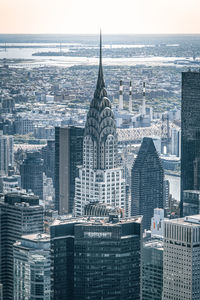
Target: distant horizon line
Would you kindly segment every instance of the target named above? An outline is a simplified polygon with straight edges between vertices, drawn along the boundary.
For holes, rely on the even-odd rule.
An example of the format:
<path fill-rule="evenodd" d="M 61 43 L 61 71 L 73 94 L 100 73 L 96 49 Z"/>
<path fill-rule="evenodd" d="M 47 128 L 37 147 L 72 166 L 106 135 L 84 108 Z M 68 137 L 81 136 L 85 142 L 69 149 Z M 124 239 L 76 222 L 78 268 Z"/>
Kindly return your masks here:
<path fill-rule="evenodd" d="M 97 36 L 100 34 L 98 33 L 0 33 L 0 35 L 70 35 L 93 36 Z M 154 36 L 159 35 L 200 35 L 200 33 L 102 33 L 103 36 L 114 35 L 156 35 Z"/>

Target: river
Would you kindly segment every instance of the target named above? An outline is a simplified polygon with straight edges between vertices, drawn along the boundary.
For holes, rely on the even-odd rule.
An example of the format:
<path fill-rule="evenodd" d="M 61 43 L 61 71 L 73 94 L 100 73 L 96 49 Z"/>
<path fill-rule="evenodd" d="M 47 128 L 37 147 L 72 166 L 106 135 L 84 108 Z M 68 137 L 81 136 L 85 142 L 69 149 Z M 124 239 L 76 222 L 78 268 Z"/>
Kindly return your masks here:
<path fill-rule="evenodd" d="M 165 179 L 169 180 L 170 184 L 170 194 L 172 194 L 173 198 L 178 199 L 176 200 L 180 201 L 180 178 L 179 176 L 165 175 Z"/>
<path fill-rule="evenodd" d="M 55 52 L 60 50 L 54 47 L 45 48 L 39 47 L 41 48 L 7 48 L 6 50 L 0 47 L 0 59 L 7 59 L 11 60 L 14 59 L 18 59 L 22 60 L 25 59 L 29 61 L 23 61 L 17 64 L 17 66 L 27 66 L 32 67 L 40 65 L 47 65 L 51 66 L 53 65 L 58 66 L 69 67 L 77 65 L 98 65 L 99 60 L 98 57 L 61 56 L 32 56 L 33 53 L 38 52 L 44 52 L 51 51 Z M 174 66 L 174 61 L 176 61 L 178 57 L 170 57 L 148 56 L 137 56 L 133 57 L 123 57 L 119 58 L 113 57 L 105 57 L 103 60 L 104 66 L 133 66 L 137 65 L 154 66 L 170 66 L 168 65 Z M 64 51 L 68 51 L 67 47 Z M 184 59 L 183 57 L 178 59 Z"/>

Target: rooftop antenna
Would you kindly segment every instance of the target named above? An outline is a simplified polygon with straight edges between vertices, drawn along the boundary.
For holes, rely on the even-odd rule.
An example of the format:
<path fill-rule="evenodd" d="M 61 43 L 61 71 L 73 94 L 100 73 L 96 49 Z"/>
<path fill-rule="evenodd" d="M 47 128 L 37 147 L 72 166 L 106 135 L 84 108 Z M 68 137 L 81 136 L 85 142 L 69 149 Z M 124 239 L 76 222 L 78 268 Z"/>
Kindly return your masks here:
<path fill-rule="evenodd" d="M 102 90 L 103 92 L 103 96 L 107 96 L 107 94 L 105 88 L 105 84 L 103 74 L 102 57 L 102 38 L 101 29 L 100 31 L 100 42 L 99 59 L 99 67 L 97 83 L 96 88 L 94 95 L 95 98 L 99 98 L 99 97 L 101 93 Z"/>

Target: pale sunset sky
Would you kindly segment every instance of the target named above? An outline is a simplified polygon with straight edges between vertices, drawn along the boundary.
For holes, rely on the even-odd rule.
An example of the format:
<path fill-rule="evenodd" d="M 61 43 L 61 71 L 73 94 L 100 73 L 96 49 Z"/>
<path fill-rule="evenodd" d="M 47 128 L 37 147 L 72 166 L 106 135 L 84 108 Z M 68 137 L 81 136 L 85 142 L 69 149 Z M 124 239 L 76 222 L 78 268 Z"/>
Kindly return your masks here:
<path fill-rule="evenodd" d="M 128 33 L 133 34 L 186 33 L 200 33 L 200 0 L 107 0 L 17 0 L 0 0 L 0 33 L 59 33 L 61 34 L 80 33 L 84 34 L 89 33 L 98 33 L 100 26 L 104 34 L 110 33 L 119 34 Z"/>

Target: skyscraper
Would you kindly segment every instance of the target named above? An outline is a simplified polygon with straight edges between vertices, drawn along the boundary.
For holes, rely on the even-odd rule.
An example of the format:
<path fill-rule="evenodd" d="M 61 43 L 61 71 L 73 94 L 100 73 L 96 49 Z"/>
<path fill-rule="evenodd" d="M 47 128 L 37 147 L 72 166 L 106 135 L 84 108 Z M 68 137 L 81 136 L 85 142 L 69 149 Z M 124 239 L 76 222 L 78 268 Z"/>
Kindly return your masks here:
<path fill-rule="evenodd" d="M 119 110 L 123 110 L 123 82 L 124 81 L 120 80 L 120 84 L 119 95 Z"/>
<path fill-rule="evenodd" d="M 50 270 L 51 266 L 50 255 L 50 236 L 47 234 L 36 233 L 22 236 L 20 240 L 15 243 L 13 247 L 13 254 L 14 276 L 14 290 L 13 299 L 16 300 L 27 299 L 38 300 L 50 300 L 51 294 Z"/>
<path fill-rule="evenodd" d="M 171 220 L 165 220 L 164 239 L 163 274 L 163 300 L 173 299 L 182 300 L 196 300 L 200 299 L 200 255 L 199 257 L 200 249 L 200 214 L 195 216 L 190 216 L 183 218 Z"/>
<path fill-rule="evenodd" d="M 129 112 L 132 113 L 132 107 L 133 109 L 132 104 L 132 100 L 133 102 L 132 97 L 132 83 L 130 80 L 129 87 Z"/>
<path fill-rule="evenodd" d="M 163 276 L 163 242 L 160 240 L 156 239 L 152 239 L 150 240 L 145 242 L 143 246 L 142 263 L 142 300 L 161 300 L 162 298 Z"/>
<path fill-rule="evenodd" d="M 154 209 L 154 216 L 151 221 L 151 231 L 146 232 L 146 236 L 143 237 L 142 260 L 142 287 L 141 300 L 162 300 L 163 278 L 163 247 L 164 225 L 164 209 Z"/>
<path fill-rule="evenodd" d="M 55 141 L 53 140 L 48 140 L 46 146 L 42 148 L 42 158 L 44 162 L 44 172 L 48 178 L 52 178 L 54 184 L 55 170 Z"/>
<path fill-rule="evenodd" d="M 0 284 L 0 300 L 3 300 L 3 286 L 4 285 Z"/>
<path fill-rule="evenodd" d="M 125 300 L 131 299 L 140 300 L 140 280 L 141 248 L 141 227 L 142 217 L 138 217 L 126 219 L 118 219 L 118 215 L 111 215 L 107 218 L 74 218 L 63 220 L 56 220 L 50 228 L 51 232 L 52 283 L 53 300 L 97 299 L 112 300 L 120 299 Z"/>
<path fill-rule="evenodd" d="M 172 134 L 171 141 L 171 154 L 173 155 L 177 155 L 175 156 L 180 157 L 180 142 L 181 138 L 180 137 L 181 135 L 180 130 L 178 130 L 174 128 L 172 128 L 171 131 L 171 136 Z"/>
<path fill-rule="evenodd" d="M 40 197 L 40 199 L 43 199 L 43 161 L 41 158 L 41 154 L 38 152 L 28 152 L 26 157 L 20 167 L 21 183 L 22 188 L 26 190 L 28 193 L 28 190 L 32 190 L 32 192 L 36 195 Z"/>
<path fill-rule="evenodd" d="M 183 193 L 183 216 L 188 216 L 200 214 L 200 191 L 198 190 L 184 190 Z"/>
<path fill-rule="evenodd" d="M 2 131 L 0 131 L 0 175 L 7 175 L 8 171 L 8 167 L 9 165 L 13 166 L 13 159 L 14 161 L 13 154 L 13 137 L 4 135 Z"/>
<path fill-rule="evenodd" d="M 163 168 L 159 157 L 153 142 L 152 138 L 144 138 L 136 159 L 134 163 L 132 168 L 131 179 L 131 215 L 143 215 L 143 229 L 149 229 L 151 224 L 151 219 L 153 216 L 154 208 L 163 208 L 164 202 L 164 198 L 163 194 L 164 186 L 163 188 L 164 173 Z"/>
<path fill-rule="evenodd" d="M 182 87 L 181 120 L 181 196 L 180 215 L 183 216 L 183 190 L 200 190 L 200 72 L 190 72 L 182 72 Z"/>
<path fill-rule="evenodd" d="M 11 193 L 5 195 L 5 199 L 0 202 L 0 281 L 3 285 L 3 291 L 4 299 L 9 300 L 13 300 L 13 244 L 24 234 L 34 233 L 39 232 L 43 232 L 43 207 L 39 206 L 39 199 L 35 196 L 31 196 L 27 194 L 19 193 Z"/>
<path fill-rule="evenodd" d="M 75 179 L 78 175 L 78 171 L 77 166 L 82 165 L 83 159 L 83 137 L 84 129 L 79 127 L 69 126 L 71 127 L 62 127 L 64 128 L 56 127 L 55 130 L 55 207 L 57 211 L 61 214 L 72 213 L 74 205 L 75 187 Z"/>
<path fill-rule="evenodd" d="M 101 202 L 119 207 L 125 210 L 126 206 L 125 183 L 122 173 L 122 169 L 118 163 L 118 151 L 117 147 L 118 143 L 115 120 L 110 101 L 107 97 L 103 75 L 102 59 L 101 38 L 100 36 L 100 56 L 98 78 L 96 88 L 87 117 L 84 134 L 83 147 L 83 164 L 79 169 L 79 175 L 76 179 L 75 188 L 75 215 L 79 216 L 83 214 L 85 205 L 91 202 Z"/>

